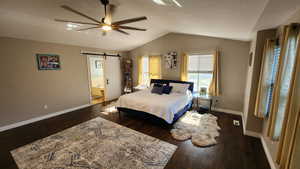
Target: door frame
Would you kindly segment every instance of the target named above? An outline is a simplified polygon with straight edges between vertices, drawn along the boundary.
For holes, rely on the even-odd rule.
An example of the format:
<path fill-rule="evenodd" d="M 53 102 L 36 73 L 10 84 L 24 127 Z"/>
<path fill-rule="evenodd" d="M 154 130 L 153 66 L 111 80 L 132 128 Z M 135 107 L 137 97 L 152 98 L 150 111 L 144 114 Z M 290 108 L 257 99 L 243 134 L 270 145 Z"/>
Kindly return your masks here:
<path fill-rule="evenodd" d="M 87 67 L 88 79 L 89 95 L 89 104 L 92 105 L 92 92 L 91 94 L 92 90 L 91 77 L 91 72 L 90 57 L 91 59 L 92 55 L 86 55 Z M 105 58 L 102 56 L 98 56 L 96 57 L 101 57 L 99 58 L 103 57 L 104 62 L 103 67 L 103 74 L 104 78 L 103 76 L 104 82 L 104 101 L 106 101 L 106 90 L 107 86 L 106 88 L 107 82 L 106 84 L 105 69 Z M 94 54 L 93 56 L 95 56 Z"/>

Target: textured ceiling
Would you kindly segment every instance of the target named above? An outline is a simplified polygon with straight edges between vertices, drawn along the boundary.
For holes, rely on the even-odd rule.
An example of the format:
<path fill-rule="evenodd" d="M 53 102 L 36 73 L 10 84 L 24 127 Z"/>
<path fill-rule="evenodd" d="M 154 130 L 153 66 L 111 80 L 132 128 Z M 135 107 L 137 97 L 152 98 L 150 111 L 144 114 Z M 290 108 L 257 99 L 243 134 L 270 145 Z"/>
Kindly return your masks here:
<path fill-rule="evenodd" d="M 54 18 L 86 21 L 88 20 L 60 8 L 60 5 L 68 5 L 82 12 L 99 19 L 103 16 L 103 8 L 100 4 L 99 0 L 0 0 L 0 19 L 1 23 L 0 36 L 20 38 L 50 42 L 68 44 L 112 50 L 129 50 L 146 43 L 170 32 L 193 34 L 241 40 L 250 40 L 251 33 L 254 29 L 270 27 L 277 25 L 297 8 L 300 0 L 285 0 L 284 8 L 280 8 L 280 0 L 176 0 L 183 6 L 182 8 L 171 6 L 160 6 L 156 4 L 151 0 L 112 0 L 110 1 L 117 6 L 116 14 L 112 17 L 114 21 L 141 16 L 147 16 L 148 20 L 128 25 L 149 29 L 145 32 L 129 31 L 130 36 L 124 35 L 117 32 L 111 32 L 104 38 L 99 30 L 93 30 L 78 32 L 71 30 L 67 30 L 66 24 L 54 22 Z M 270 17 L 280 10 L 281 9 L 280 21 L 274 23 Z"/>

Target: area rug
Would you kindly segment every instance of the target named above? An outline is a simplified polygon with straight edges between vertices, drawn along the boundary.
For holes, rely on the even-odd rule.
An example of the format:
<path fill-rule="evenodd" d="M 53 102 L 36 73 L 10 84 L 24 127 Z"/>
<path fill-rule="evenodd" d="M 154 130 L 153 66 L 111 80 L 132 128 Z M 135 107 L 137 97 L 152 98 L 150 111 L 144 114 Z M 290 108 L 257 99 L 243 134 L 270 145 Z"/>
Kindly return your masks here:
<path fill-rule="evenodd" d="M 11 151 L 11 153 L 19 168 L 20 169 L 93 169 L 163 169 L 177 148 L 176 146 L 138 132 L 99 117 L 68 129 L 58 133 Z"/>
<path fill-rule="evenodd" d="M 194 145 L 201 146 L 209 146 L 214 145 L 217 143 L 216 139 L 219 135 L 219 130 L 221 129 L 218 125 L 217 121 L 217 117 L 211 114 L 200 114 L 196 111 L 187 111 L 184 116 L 179 119 L 174 125 L 174 127 L 171 131 L 171 134 L 174 139 L 182 141 L 190 139 Z"/>

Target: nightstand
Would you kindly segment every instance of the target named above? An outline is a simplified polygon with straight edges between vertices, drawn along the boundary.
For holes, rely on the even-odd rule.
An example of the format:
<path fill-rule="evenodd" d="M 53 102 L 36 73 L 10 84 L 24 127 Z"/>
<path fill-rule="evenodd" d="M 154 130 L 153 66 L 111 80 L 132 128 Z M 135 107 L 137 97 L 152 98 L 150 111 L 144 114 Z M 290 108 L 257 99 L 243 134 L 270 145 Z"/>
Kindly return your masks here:
<path fill-rule="evenodd" d="M 201 104 L 200 106 L 199 101 L 203 101 L 208 102 L 208 106 L 204 106 L 202 107 L 206 107 L 210 113 L 212 109 L 213 99 L 211 96 L 207 95 L 201 95 L 198 93 L 193 93 L 193 99 L 197 100 L 196 101 L 196 109 L 199 111 Z"/>
<path fill-rule="evenodd" d="M 140 85 L 136 86 L 132 89 L 134 89 L 133 92 L 139 91 L 143 90 L 148 89 L 148 86 L 144 85 Z"/>

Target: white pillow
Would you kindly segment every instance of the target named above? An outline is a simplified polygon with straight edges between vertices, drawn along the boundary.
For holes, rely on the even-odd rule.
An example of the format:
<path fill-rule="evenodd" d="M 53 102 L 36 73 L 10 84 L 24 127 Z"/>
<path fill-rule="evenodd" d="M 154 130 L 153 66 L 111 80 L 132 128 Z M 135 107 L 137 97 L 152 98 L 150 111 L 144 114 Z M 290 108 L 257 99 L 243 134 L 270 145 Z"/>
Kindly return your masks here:
<path fill-rule="evenodd" d="M 169 86 L 173 86 L 172 91 L 172 92 L 177 93 L 181 93 L 185 94 L 186 93 L 188 89 L 190 84 L 175 83 L 170 83 Z"/>

